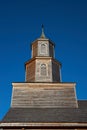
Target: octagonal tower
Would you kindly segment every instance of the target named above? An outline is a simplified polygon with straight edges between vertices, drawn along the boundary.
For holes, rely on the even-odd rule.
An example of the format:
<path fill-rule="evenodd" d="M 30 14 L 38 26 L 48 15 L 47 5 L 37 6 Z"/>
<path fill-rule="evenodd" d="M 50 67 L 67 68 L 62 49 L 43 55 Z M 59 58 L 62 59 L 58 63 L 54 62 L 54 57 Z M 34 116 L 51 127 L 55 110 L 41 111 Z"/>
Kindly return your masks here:
<path fill-rule="evenodd" d="M 27 62 L 26 61 L 25 67 L 26 65 L 26 82 L 59 82 L 61 81 L 60 72 L 61 65 L 59 61 L 58 63 L 58 61 L 54 59 L 54 44 L 50 39 L 46 38 L 45 34 L 44 33 L 44 29 L 42 25 L 42 33 L 40 37 L 41 38 L 36 39 L 32 44 L 32 59 Z"/>

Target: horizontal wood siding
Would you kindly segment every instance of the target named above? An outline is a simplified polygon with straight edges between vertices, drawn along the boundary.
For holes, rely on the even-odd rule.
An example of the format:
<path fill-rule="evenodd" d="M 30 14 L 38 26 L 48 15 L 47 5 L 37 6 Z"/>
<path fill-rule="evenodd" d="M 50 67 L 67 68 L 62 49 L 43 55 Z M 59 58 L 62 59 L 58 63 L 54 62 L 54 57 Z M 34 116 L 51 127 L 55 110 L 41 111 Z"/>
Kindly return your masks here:
<path fill-rule="evenodd" d="M 50 85 L 46 87 L 45 88 L 43 84 L 42 86 L 38 87 L 40 86 L 35 87 L 34 85 L 34 87 L 30 86 L 29 88 L 29 86 L 23 87 L 24 86 L 17 87 L 13 87 L 13 92 L 12 107 L 27 107 L 32 108 L 30 107 L 40 108 L 38 107 L 47 108 L 53 108 L 51 107 L 56 108 L 54 107 L 62 108 L 60 107 L 69 108 L 76 108 L 77 106 L 77 104 L 75 94 L 74 87 L 53 87 L 51 86 L 50 88 Z"/>

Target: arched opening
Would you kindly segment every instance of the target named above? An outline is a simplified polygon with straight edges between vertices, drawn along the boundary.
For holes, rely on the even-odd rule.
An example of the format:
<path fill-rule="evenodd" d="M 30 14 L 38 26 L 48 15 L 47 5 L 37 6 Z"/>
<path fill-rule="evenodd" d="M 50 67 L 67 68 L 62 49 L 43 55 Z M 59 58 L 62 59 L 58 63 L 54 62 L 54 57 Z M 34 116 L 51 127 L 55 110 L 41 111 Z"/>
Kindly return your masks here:
<path fill-rule="evenodd" d="M 41 64 L 41 74 L 42 76 L 46 76 L 47 75 L 46 64 Z"/>
<path fill-rule="evenodd" d="M 44 54 L 46 53 L 46 45 L 45 44 L 41 44 L 41 53 Z"/>

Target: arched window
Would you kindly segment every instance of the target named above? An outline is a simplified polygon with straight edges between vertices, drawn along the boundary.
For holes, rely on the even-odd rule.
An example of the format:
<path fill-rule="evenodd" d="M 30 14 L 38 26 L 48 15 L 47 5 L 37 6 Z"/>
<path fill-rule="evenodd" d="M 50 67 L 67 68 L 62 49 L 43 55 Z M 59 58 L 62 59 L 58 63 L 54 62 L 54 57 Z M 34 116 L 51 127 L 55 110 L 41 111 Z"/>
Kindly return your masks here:
<path fill-rule="evenodd" d="M 47 74 L 46 68 L 46 64 L 41 64 L 41 74 L 42 76 L 46 76 Z"/>
<path fill-rule="evenodd" d="M 44 54 L 46 53 L 46 45 L 45 44 L 41 44 L 41 53 Z"/>

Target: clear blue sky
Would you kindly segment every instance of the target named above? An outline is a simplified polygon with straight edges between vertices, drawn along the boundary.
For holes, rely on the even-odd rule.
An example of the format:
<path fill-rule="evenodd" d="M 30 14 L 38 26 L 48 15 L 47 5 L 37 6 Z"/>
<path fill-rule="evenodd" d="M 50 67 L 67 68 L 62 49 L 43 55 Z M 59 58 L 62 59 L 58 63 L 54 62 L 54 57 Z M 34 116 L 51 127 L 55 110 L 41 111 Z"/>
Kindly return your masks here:
<path fill-rule="evenodd" d="M 31 58 L 31 56 L 30 43 L 41 35 L 41 24 L 43 23 L 45 27 L 45 33 L 47 37 L 54 41 L 56 45 L 55 48 L 55 55 L 56 59 L 60 61 L 62 64 L 62 81 L 65 82 L 75 82 L 77 83 L 76 87 L 77 95 L 78 99 L 87 99 L 87 0 L 0 0 L 0 119 L 3 119 L 2 118 L 8 110 L 10 106 L 11 101 L 12 87 L 11 83 L 14 82 L 24 82 L 25 80 L 25 71 L 24 64 L 27 60 Z"/>

